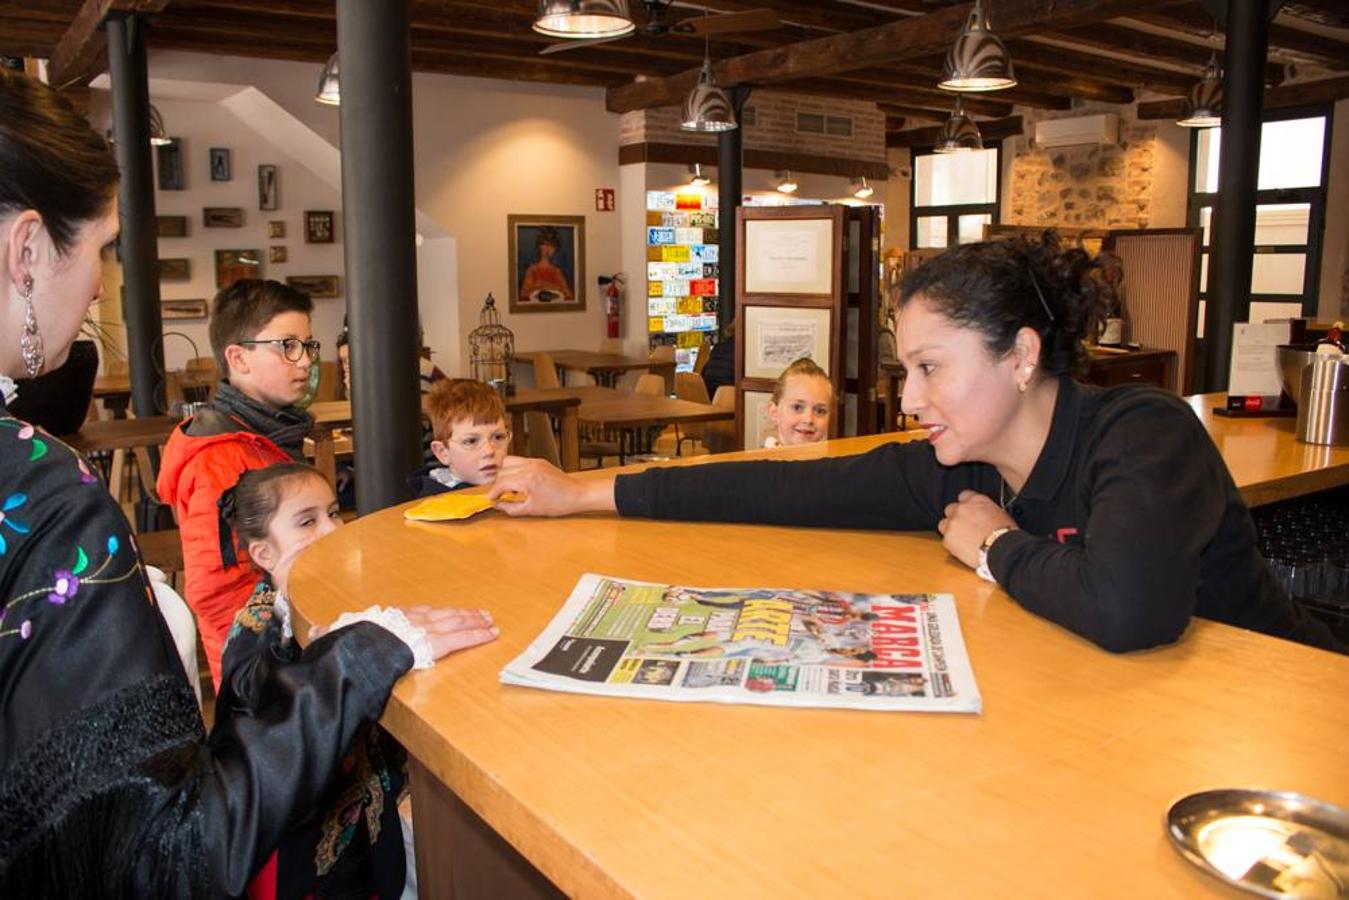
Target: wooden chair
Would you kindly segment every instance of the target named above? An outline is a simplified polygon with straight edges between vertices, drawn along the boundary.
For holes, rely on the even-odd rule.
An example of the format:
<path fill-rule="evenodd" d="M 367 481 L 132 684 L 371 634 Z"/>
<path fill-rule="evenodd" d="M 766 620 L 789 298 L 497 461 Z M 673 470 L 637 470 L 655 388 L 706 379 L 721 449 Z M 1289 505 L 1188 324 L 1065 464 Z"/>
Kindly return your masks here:
<path fill-rule="evenodd" d="M 535 385 L 539 389 L 550 388 L 559 388 L 561 385 L 554 362 L 550 354 L 541 352 L 535 354 L 533 358 Z"/>
<path fill-rule="evenodd" d="M 667 396 L 665 379 L 661 376 L 649 373 L 645 373 L 639 377 L 634 389 L 634 393 L 655 396 Z"/>
<path fill-rule="evenodd" d="M 720 453 L 733 451 L 739 448 L 736 439 L 734 420 L 704 423 L 702 441 L 705 449 L 710 453 Z M 733 411 L 735 407 L 735 388 L 731 385 L 721 385 L 716 391 L 711 402 L 714 407 Z"/>
<path fill-rule="evenodd" d="M 705 384 L 700 375 L 689 372 L 677 372 L 675 378 L 675 394 L 680 399 L 707 405 L 710 403 Z M 682 426 L 676 425 L 676 456 L 681 455 L 682 444 L 684 440 L 702 442 L 708 423 L 687 423 Z"/>
<path fill-rule="evenodd" d="M 674 390 L 674 380 L 676 356 L 676 348 L 672 345 L 663 345 L 652 350 L 649 355 L 650 361 L 662 363 L 661 365 L 652 368 L 650 373 L 659 375 L 665 382 L 665 393 L 668 397 Z"/>
<path fill-rule="evenodd" d="M 527 456 L 544 459 L 560 468 L 561 464 L 558 445 L 551 420 L 547 413 L 540 411 L 526 411 L 524 415 L 527 434 L 526 449 Z"/>
<path fill-rule="evenodd" d="M 179 529 L 140 530 L 135 537 L 144 562 L 163 571 L 173 584 L 173 576 L 184 571 L 181 537 Z M 140 489 L 143 497 L 157 509 L 166 505 L 157 493 L 155 474 L 147 447 L 137 447 L 132 450 Z"/>
<path fill-rule="evenodd" d="M 697 349 L 693 366 L 693 372 L 700 376 L 707 364 L 713 344 L 708 340 L 705 337 Z"/>

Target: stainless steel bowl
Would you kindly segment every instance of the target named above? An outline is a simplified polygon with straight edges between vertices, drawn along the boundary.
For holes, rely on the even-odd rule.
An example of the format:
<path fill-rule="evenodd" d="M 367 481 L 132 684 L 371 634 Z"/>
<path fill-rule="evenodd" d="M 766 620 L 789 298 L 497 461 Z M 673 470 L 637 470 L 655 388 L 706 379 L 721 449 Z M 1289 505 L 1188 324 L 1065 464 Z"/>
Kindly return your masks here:
<path fill-rule="evenodd" d="M 1349 446 L 1349 357 L 1334 357 L 1316 354 L 1313 345 L 1280 345 L 1276 350 L 1282 385 L 1298 406 L 1295 429 L 1298 439 L 1312 444 Z"/>

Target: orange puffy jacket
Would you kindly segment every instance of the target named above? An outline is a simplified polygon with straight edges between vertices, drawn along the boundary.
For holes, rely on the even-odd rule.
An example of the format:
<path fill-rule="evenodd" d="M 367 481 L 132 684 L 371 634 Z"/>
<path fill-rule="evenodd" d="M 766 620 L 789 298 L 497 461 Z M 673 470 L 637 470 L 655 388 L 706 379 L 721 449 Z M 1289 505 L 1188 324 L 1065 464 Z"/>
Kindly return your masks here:
<path fill-rule="evenodd" d="M 290 460 L 289 456 L 268 438 L 245 430 L 195 437 L 184 432 L 193 420 L 188 420 L 173 431 L 163 451 L 157 488 L 161 498 L 174 507 L 181 535 L 186 583 L 185 598 L 195 615 L 215 687 L 220 688 L 221 657 L 225 639 L 237 612 L 245 605 L 258 580 L 258 573 L 243 550 L 235 546 L 235 564 L 224 566 L 218 500 L 223 492 L 235 484 L 242 472 Z M 225 535 L 232 545 L 236 543 L 233 533 Z"/>

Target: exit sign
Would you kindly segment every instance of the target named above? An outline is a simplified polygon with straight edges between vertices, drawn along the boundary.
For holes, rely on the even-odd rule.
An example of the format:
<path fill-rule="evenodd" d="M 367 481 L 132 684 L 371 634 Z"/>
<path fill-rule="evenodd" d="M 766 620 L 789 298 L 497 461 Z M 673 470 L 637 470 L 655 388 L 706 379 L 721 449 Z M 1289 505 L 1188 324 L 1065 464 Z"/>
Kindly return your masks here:
<path fill-rule="evenodd" d="M 598 211 L 614 211 L 615 207 L 615 190 L 611 188 L 601 188 L 595 190 L 595 209 Z"/>

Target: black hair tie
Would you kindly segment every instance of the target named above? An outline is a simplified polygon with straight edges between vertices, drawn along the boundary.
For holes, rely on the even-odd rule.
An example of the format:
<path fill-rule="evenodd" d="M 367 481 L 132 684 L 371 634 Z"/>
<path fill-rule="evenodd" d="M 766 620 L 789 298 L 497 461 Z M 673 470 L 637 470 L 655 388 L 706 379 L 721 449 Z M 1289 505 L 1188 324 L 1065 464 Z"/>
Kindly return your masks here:
<path fill-rule="evenodd" d="M 218 533 L 220 554 L 223 568 L 232 568 L 238 564 L 236 549 L 234 529 L 234 518 L 236 507 L 236 486 L 230 487 L 223 491 L 217 501 L 218 515 Z"/>

